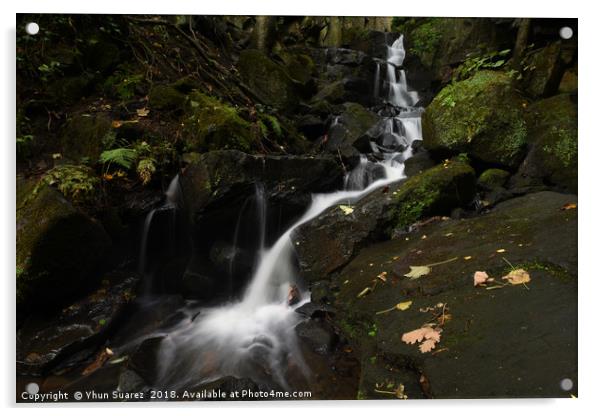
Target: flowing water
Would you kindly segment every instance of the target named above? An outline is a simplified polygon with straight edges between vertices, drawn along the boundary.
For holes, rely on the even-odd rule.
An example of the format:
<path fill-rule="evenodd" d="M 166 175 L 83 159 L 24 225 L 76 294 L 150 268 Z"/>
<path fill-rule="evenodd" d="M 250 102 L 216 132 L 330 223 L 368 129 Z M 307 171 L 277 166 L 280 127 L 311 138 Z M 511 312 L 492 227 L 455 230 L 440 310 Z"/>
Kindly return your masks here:
<path fill-rule="evenodd" d="M 287 371 L 299 371 L 308 376 L 308 371 L 298 348 L 295 327 L 302 318 L 294 309 L 309 300 L 309 292 L 301 292 L 301 303 L 290 306 L 287 299 L 290 288 L 294 285 L 303 287 L 296 279 L 295 250 L 290 237 L 296 228 L 318 216 L 327 209 L 338 204 L 352 204 L 376 189 L 404 178 L 404 163 L 412 154 L 412 141 L 421 140 L 420 109 L 412 107 L 418 100 L 418 93 L 408 90 L 404 71 L 400 69 L 404 60 L 403 37 L 399 37 L 389 49 L 385 84 L 389 86 L 389 96 L 385 99 L 398 110 L 400 114 L 382 120 L 385 125 L 385 138 L 380 144 L 372 143 L 373 154 L 361 156 L 358 165 L 345 177 L 345 190 L 313 195 L 311 204 L 303 215 L 279 237 L 271 247 L 265 247 L 266 204 L 260 203 L 257 220 L 261 227 L 260 248 L 253 276 L 241 299 L 218 307 L 206 308 L 188 308 L 183 312 L 188 316 L 165 333 L 166 337 L 162 342 L 158 360 L 160 367 L 159 386 L 173 388 L 193 386 L 229 375 L 257 379 L 263 376 L 287 389 Z M 257 187 L 257 201 L 265 201 L 264 188 Z M 152 222 L 152 212 L 146 222 Z M 375 83 L 381 83 L 378 75 Z"/>

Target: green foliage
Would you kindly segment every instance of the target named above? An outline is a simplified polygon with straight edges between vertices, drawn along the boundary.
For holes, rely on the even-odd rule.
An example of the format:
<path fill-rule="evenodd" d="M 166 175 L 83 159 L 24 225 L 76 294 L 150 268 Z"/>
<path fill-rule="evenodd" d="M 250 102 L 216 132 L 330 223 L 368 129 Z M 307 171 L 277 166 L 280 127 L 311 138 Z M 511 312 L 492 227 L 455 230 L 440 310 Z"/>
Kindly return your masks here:
<path fill-rule="evenodd" d="M 114 74 L 107 78 L 104 84 L 104 88 L 108 92 L 116 95 L 120 100 L 125 101 L 134 97 L 137 87 L 143 83 L 145 79 L 143 74 L 127 74 L 119 70 L 114 73 Z"/>
<path fill-rule="evenodd" d="M 429 19 L 416 28 L 411 34 L 412 44 L 411 51 L 418 54 L 430 54 L 434 53 L 439 45 L 442 36 L 435 20 Z"/>
<path fill-rule="evenodd" d="M 58 166 L 50 170 L 45 174 L 40 183 L 36 188 L 32 194 L 36 194 L 40 185 L 46 185 L 55 186 L 64 195 L 75 202 L 87 202 L 92 199 L 99 183 L 99 180 L 91 169 L 85 166 L 79 165 L 71 165 L 67 164 Z"/>
<path fill-rule="evenodd" d="M 260 113 L 260 118 L 264 127 L 269 125 L 269 130 L 274 133 L 277 138 L 281 138 L 283 134 L 281 126 L 277 118 L 273 115 L 264 113 Z M 264 134 L 264 137 L 268 135 Z M 262 132 L 263 134 L 263 127 Z"/>
<path fill-rule="evenodd" d="M 508 56 L 511 51 L 509 48 L 504 50 L 491 52 L 483 55 L 468 57 L 454 72 L 454 80 L 457 81 L 463 80 L 468 78 L 481 69 L 496 69 L 502 67 L 507 62 Z"/>
<path fill-rule="evenodd" d="M 16 137 L 16 146 L 17 158 L 22 160 L 27 158 L 31 156 L 31 149 L 34 139 L 34 135 L 22 135 Z"/>
<path fill-rule="evenodd" d="M 128 170 L 131 168 L 137 157 L 137 153 L 136 150 L 128 148 L 118 148 L 114 149 L 108 150 L 102 152 L 99 159 L 100 163 L 107 165 L 107 171 L 112 163 L 120 166 Z"/>
<path fill-rule="evenodd" d="M 157 161 L 153 158 L 144 158 L 139 161 L 136 169 L 139 177 L 144 185 L 148 184 L 156 170 L 156 165 Z"/>

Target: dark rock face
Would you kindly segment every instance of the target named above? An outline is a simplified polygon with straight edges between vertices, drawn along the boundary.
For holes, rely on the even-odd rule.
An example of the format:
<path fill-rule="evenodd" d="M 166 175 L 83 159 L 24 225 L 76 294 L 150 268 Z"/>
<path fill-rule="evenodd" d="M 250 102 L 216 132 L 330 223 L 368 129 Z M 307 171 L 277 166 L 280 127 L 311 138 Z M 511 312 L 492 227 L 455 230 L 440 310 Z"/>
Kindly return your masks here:
<path fill-rule="evenodd" d="M 363 385 L 372 388 L 377 376 L 375 368 L 391 368 L 414 375 L 414 381 L 398 380 L 406 385 L 420 381 L 421 387 L 413 397 L 455 398 L 462 397 L 557 397 L 563 394 L 559 382 L 565 378 L 577 381 L 576 335 L 577 293 L 577 210 L 560 210 L 564 204 L 577 201 L 575 195 L 541 192 L 505 201 L 486 214 L 475 218 L 434 222 L 402 239 L 376 244 L 361 251 L 357 257 L 342 270 L 336 281 L 340 290 L 333 305 L 338 310 L 334 320 L 344 333 L 366 352 L 362 362 L 362 373 L 368 380 Z M 450 318 L 443 326 L 436 354 L 421 354 L 417 347 L 400 342 L 401 334 L 419 328 L 434 316 L 419 310 L 444 303 Z M 532 277 L 527 287 L 507 285 L 496 290 L 473 286 L 473 273 L 481 269 L 498 280 L 511 270 L 505 259 L 515 267 L 525 269 Z M 429 275 L 413 280 L 403 276 L 413 267 L 456 258 L 453 262 L 433 267 Z M 406 299 L 414 302 L 408 310 L 375 315 L 375 311 L 382 311 Z M 374 285 L 374 275 L 388 271 L 386 282 L 379 281 L 372 292 L 362 297 L 356 297 L 363 289 Z M 570 392 L 576 395 L 576 385 Z M 505 248 L 503 255 L 496 251 Z"/>
<path fill-rule="evenodd" d="M 259 50 L 248 49 L 241 52 L 238 64 L 238 68 L 242 78 L 257 95 L 265 103 L 286 111 L 292 111 L 298 102 L 297 87 L 295 82 L 286 71 L 284 67 L 271 60 Z"/>
<path fill-rule="evenodd" d="M 525 65 L 527 68 L 524 72 L 523 78 L 521 81 L 523 88 L 528 95 L 534 98 L 543 97 L 549 97 L 557 92 L 563 76 L 564 70 L 572 58 L 570 51 L 563 47 L 562 41 L 558 41 L 538 50 L 534 51 L 525 58 Z"/>
<path fill-rule="evenodd" d="M 521 165 L 517 174 L 513 177 L 511 182 L 514 187 L 521 187 L 547 184 L 571 192 L 577 192 L 578 143 L 577 124 L 577 108 L 576 97 L 566 94 L 562 94 L 534 103 L 529 110 L 529 136 L 531 147 L 527 156 Z"/>
<path fill-rule="evenodd" d="M 361 105 L 356 103 L 344 103 L 341 115 L 337 117 L 336 123 L 332 124 L 328 132 L 328 139 L 324 145 L 324 149 L 329 152 L 340 156 L 345 159 L 355 156 L 359 154 L 354 144 L 359 138 L 379 120 L 378 116 Z"/>
<path fill-rule="evenodd" d="M 481 189 L 488 191 L 490 191 L 498 187 L 503 187 L 506 183 L 511 173 L 501 169 L 488 169 L 479 176 L 477 182 L 477 186 Z"/>
<path fill-rule="evenodd" d="M 427 151 L 422 150 L 416 152 L 412 157 L 405 161 L 405 166 L 404 173 L 407 177 L 411 177 L 416 175 L 434 166 L 435 162 L 431 158 Z"/>
<path fill-rule="evenodd" d="M 490 71 L 480 71 L 467 80 L 448 85 L 435 98 L 427 108 L 423 116 L 424 147 L 443 156 L 465 152 L 479 161 L 493 165 L 517 168 L 526 152 L 527 138 L 527 127 L 523 114 L 523 100 L 512 85 L 512 81 L 505 73 Z"/>
<path fill-rule="evenodd" d="M 98 113 L 93 115 L 82 114 L 73 116 L 67 123 L 62 130 L 60 140 L 64 155 L 74 160 L 78 161 L 82 158 L 88 158 L 92 161 L 96 161 L 101 153 L 103 147 L 102 140 L 111 130 L 111 118 L 107 115 L 102 113 Z"/>
<path fill-rule="evenodd" d="M 17 303 L 20 307 L 59 306 L 73 295 L 91 287 L 96 283 L 100 265 L 111 244 L 110 238 L 99 223 L 67 201 L 59 191 L 47 185 L 39 185 L 18 203 L 17 214 Z"/>
<path fill-rule="evenodd" d="M 335 335 L 330 327 L 329 329 L 324 323 L 317 320 L 309 319 L 298 324 L 295 328 L 295 330 L 300 339 L 310 347 L 315 352 L 319 354 L 328 354 L 332 349 L 336 342 Z"/>
<path fill-rule="evenodd" d="M 138 281 L 138 277 L 115 274 L 106 276 L 101 287 L 90 295 L 62 310 L 58 316 L 51 318 L 41 315 L 35 315 L 28 318 L 18 333 L 17 349 L 18 373 L 23 374 L 36 375 L 43 374 L 77 352 L 93 346 L 92 354 L 96 348 L 109 334 L 122 317 L 127 305 L 135 296 L 135 287 Z"/>

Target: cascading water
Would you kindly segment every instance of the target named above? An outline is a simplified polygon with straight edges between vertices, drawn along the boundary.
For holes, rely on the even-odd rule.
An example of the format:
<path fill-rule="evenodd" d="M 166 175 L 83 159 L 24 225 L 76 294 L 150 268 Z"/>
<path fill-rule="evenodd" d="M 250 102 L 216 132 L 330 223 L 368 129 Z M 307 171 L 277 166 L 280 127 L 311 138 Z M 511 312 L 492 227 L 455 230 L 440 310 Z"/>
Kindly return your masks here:
<path fill-rule="evenodd" d="M 408 91 L 404 71 L 399 69 L 405 56 L 402 36 L 389 47 L 387 78 L 389 89 L 388 101 L 400 114 L 382 120 L 386 126 L 381 143 L 370 143 L 375 153 L 361 156 L 358 165 L 345 178 L 345 190 L 324 194 L 315 194 L 307 211 L 266 250 L 262 243 L 253 277 L 241 300 L 217 307 L 186 310 L 190 319 L 184 319 L 168 331 L 159 351 L 160 376 L 158 384 L 162 387 L 176 388 L 196 385 L 225 376 L 260 378 L 264 375 L 284 388 L 288 388 L 286 370 L 292 368 L 307 375 L 307 368 L 298 349 L 295 328 L 302 318 L 294 309 L 309 300 L 309 292 L 302 292 L 300 302 L 294 306 L 288 305 L 287 296 L 291 286 L 296 285 L 295 250 L 290 238 L 296 228 L 318 216 L 328 208 L 341 203 L 353 203 L 376 189 L 404 178 L 404 163 L 412 154 L 412 141 L 421 140 L 420 109 L 411 107 L 418 101 L 417 93 Z M 265 225 L 265 209 L 258 209 L 259 221 Z M 257 197 L 266 198 L 261 192 Z"/>

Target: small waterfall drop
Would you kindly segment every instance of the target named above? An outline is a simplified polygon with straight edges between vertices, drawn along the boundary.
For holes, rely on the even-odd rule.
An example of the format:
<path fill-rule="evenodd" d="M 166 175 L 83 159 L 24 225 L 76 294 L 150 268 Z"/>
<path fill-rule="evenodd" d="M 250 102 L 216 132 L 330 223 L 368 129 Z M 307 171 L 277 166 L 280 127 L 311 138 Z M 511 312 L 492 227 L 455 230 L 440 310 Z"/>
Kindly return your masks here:
<path fill-rule="evenodd" d="M 408 91 L 405 74 L 400 68 L 404 61 L 403 37 L 399 37 L 389 48 L 387 63 L 388 102 L 395 107 L 397 115 L 383 118 L 384 131 L 379 140 L 369 143 L 373 153 L 360 156 L 358 165 L 345 177 L 345 189 L 327 194 L 315 194 L 305 213 L 279 237 L 271 247 L 265 248 L 265 234 L 259 234 L 260 248 L 253 276 L 241 299 L 218 307 L 198 308 L 187 312 L 197 319 L 184 319 L 170 330 L 159 351 L 159 387 L 179 388 L 209 382 L 224 376 L 247 377 L 255 378 L 268 373 L 270 378 L 284 388 L 289 388 L 286 379 L 286 368 L 292 364 L 307 376 L 308 370 L 298 348 L 295 327 L 302 319 L 294 310 L 299 305 L 309 301 L 309 292 L 302 292 L 300 304 L 290 306 L 286 298 L 290 288 L 301 284 L 296 279 L 295 252 L 291 236 L 297 227 L 315 218 L 329 208 L 342 203 L 351 204 L 375 190 L 404 178 L 404 162 L 413 154 L 412 142 L 421 139 L 420 108 L 413 108 L 419 98 L 416 92 Z M 266 207 L 259 207 L 259 220 L 265 230 Z M 380 68 L 375 83 L 379 82 Z M 338 123 L 338 118 L 334 118 L 333 124 Z M 263 188 L 257 188 L 259 194 Z"/>

